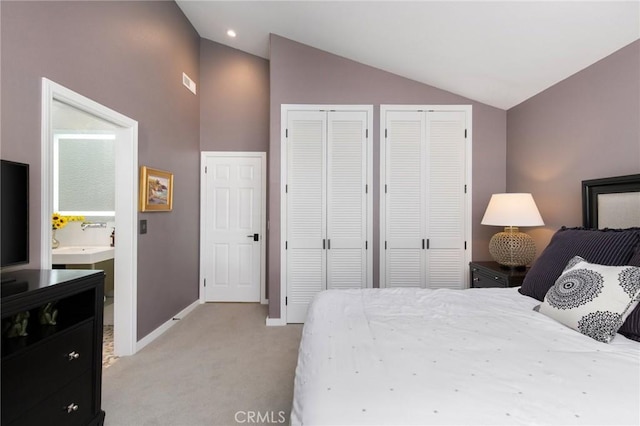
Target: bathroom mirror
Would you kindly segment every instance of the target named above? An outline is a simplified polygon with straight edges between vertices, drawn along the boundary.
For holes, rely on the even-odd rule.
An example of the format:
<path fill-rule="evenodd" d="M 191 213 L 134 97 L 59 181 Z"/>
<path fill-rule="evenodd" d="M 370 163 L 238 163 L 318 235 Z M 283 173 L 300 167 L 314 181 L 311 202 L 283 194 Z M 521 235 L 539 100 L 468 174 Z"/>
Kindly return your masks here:
<path fill-rule="evenodd" d="M 90 134 L 86 133 L 71 134 L 65 133 L 59 133 L 54 135 L 54 210 L 64 215 L 75 216 L 85 216 L 86 220 L 97 221 L 113 220 L 115 213 L 115 134 L 101 133 Z"/>

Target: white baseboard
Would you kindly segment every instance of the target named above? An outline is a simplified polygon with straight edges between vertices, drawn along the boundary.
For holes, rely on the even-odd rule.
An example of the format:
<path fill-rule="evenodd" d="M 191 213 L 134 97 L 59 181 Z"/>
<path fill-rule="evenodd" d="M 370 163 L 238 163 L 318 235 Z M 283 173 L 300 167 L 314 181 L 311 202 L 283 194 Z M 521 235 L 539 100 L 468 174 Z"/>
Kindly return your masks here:
<path fill-rule="evenodd" d="M 192 311 L 201 303 L 198 299 L 178 313 L 171 319 L 167 321 L 163 324 L 147 335 L 136 343 L 136 353 L 145 347 L 159 337 L 170 328 L 178 321 L 175 320 L 180 320 L 187 316 Z"/>
<path fill-rule="evenodd" d="M 266 325 L 269 326 L 286 326 L 286 320 L 283 318 L 273 318 L 267 317 L 266 320 Z"/>

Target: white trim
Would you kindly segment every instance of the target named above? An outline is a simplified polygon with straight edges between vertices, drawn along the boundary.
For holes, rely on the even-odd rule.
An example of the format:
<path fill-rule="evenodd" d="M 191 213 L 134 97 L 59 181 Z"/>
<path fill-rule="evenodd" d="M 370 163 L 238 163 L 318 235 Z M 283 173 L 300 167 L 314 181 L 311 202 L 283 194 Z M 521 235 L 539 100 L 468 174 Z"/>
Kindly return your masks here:
<path fill-rule="evenodd" d="M 466 192 L 466 212 L 465 210 L 466 220 L 465 226 L 466 228 L 465 239 L 467 243 L 467 247 L 465 261 L 467 265 L 473 260 L 472 251 L 473 245 L 472 222 L 473 195 L 472 162 L 472 149 L 473 131 L 472 127 L 473 119 L 473 112 L 472 105 L 467 105 L 465 110 L 466 114 L 466 123 L 467 135 L 465 149 L 465 154 Z M 466 267 L 464 270 L 464 288 L 470 287 L 470 268 Z"/>
<path fill-rule="evenodd" d="M 385 136 L 387 111 L 392 109 L 386 105 L 380 105 L 379 122 L 380 129 L 379 138 L 379 182 L 379 270 L 379 288 L 386 288 L 386 268 L 385 255 L 386 229 L 385 225 L 386 221 L 385 194 L 386 170 L 386 138 Z"/>
<path fill-rule="evenodd" d="M 379 186 L 379 253 L 379 288 L 386 288 L 385 250 L 384 243 L 386 239 L 385 224 L 386 217 L 385 201 L 386 163 L 385 165 L 386 143 L 385 133 L 386 125 L 386 114 L 390 111 L 414 111 L 418 110 L 431 111 L 465 111 L 467 134 L 465 149 L 465 183 L 467 187 L 465 211 L 465 239 L 467 246 L 465 253 L 465 263 L 468 264 L 472 258 L 472 140 L 473 136 L 472 127 L 472 105 L 380 105 L 380 112 L 379 123 L 380 127 L 379 150 L 380 179 Z M 469 284 L 469 268 L 464 268 L 464 283 L 465 289 Z"/>
<path fill-rule="evenodd" d="M 205 170 L 207 158 L 220 157 L 229 157 L 260 158 L 261 162 L 262 176 L 261 200 L 262 206 L 260 230 L 260 235 L 262 235 L 262 240 L 260 258 L 260 304 L 268 304 L 268 300 L 266 297 L 266 258 L 267 234 L 266 217 L 268 206 L 266 201 L 267 185 L 267 173 L 266 152 L 210 151 L 201 151 L 200 189 L 200 242 L 199 299 L 201 303 L 205 303 L 205 290 L 204 286 L 205 272 L 205 261 L 202 256 L 205 252 L 205 240 L 202 236 L 206 234 L 206 217 L 205 212 L 207 187 L 206 182 Z"/>
<path fill-rule="evenodd" d="M 369 105 L 367 112 L 367 127 L 368 131 L 367 140 L 367 177 L 366 179 L 368 187 L 367 196 L 367 246 L 367 288 L 373 288 L 374 277 L 373 270 L 373 260 L 374 242 L 373 229 L 374 225 L 373 218 L 373 190 L 374 186 L 373 177 L 373 163 L 374 139 L 373 135 L 374 131 L 373 124 L 373 118 L 374 112 L 373 105 Z"/>
<path fill-rule="evenodd" d="M 366 155 L 367 165 L 367 183 L 369 190 L 367 194 L 367 239 L 368 243 L 367 258 L 367 288 L 373 288 L 373 110 L 373 105 L 335 105 L 317 104 L 313 105 L 303 104 L 281 104 L 281 146 L 280 170 L 281 174 L 280 187 L 280 281 L 280 318 L 267 318 L 266 325 L 286 325 L 287 270 L 285 245 L 287 228 L 287 215 L 285 187 L 287 183 L 287 151 L 286 147 L 287 139 L 287 117 L 289 111 L 313 111 L 324 110 L 347 111 L 362 111 L 367 113 L 367 129 L 369 133 L 367 139 L 367 151 Z"/>
<path fill-rule="evenodd" d="M 285 326 L 287 325 L 286 321 L 286 317 L 276 318 L 271 318 L 267 316 L 266 319 L 266 326 Z"/>
<path fill-rule="evenodd" d="M 285 244 L 282 243 L 286 241 L 287 207 L 287 200 L 285 191 L 287 180 L 287 121 L 288 111 L 297 105 L 281 104 L 281 136 L 280 149 L 281 153 L 280 164 L 280 170 L 281 174 L 280 181 L 280 259 L 280 318 L 271 318 L 267 317 L 267 325 L 282 325 L 286 324 L 287 312 L 286 308 L 287 286 L 287 268 Z"/>
<path fill-rule="evenodd" d="M 191 313 L 195 308 L 201 304 L 201 301 L 196 300 L 179 312 L 172 318 L 161 325 L 136 343 L 136 353 L 142 349 L 155 340 L 163 334 L 180 320 L 184 319 L 187 315 Z"/>
<path fill-rule="evenodd" d="M 51 215 L 53 208 L 52 152 L 53 148 L 53 100 L 59 101 L 118 126 L 114 132 L 116 136 L 116 225 L 119 237 L 115 252 L 115 272 L 114 353 L 119 356 L 133 355 L 136 350 L 137 328 L 137 230 L 138 182 L 138 123 L 134 120 L 43 77 L 41 105 L 42 110 L 41 145 L 41 268 L 48 268 L 51 264 Z"/>

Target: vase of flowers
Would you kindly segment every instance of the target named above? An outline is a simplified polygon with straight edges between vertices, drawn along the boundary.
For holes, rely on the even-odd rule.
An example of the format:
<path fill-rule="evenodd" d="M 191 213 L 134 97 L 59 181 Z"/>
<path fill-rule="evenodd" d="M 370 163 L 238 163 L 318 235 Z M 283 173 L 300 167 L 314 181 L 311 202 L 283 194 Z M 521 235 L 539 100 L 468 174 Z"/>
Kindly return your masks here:
<path fill-rule="evenodd" d="M 74 221 L 83 221 L 85 220 L 84 216 L 64 216 L 56 212 L 51 215 L 52 225 L 52 248 L 54 249 L 59 247 L 60 245 L 59 241 L 56 238 L 56 230 L 64 228 L 69 222 Z"/>
<path fill-rule="evenodd" d="M 53 229 L 52 232 L 52 249 L 55 249 L 59 247 L 60 245 L 59 241 L 56 238 L 56 229 Z"/>

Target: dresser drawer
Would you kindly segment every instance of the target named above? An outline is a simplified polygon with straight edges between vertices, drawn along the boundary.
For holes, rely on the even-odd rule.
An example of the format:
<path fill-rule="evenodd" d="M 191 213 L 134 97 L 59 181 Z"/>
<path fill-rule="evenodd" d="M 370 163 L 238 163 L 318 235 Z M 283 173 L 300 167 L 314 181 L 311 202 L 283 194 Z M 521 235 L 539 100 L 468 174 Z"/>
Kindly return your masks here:
<path fill-rule="evenodd" d="M 3 360 L 2 367 L 1 387 L 2 393 L 2 423 L 5 424 L 26 411 L 30 410 L 33 405 L 55 393 L 62 386 L 70 382 L 92 367 L 94 360 L 93 343 L 93 321 L 89 321 L 77 327 L 57 333 L 53 339 L 45 341 L 28 349 L 19 356 L 13 357 Z M 85 389 L 91 389 L 90 383 Z"/>
<path fill-rule="evenodd" d="M 472 286 L 475 288 L 502 287 L 508 287 L 508 281 L 504 276 L 487 274 L 480 270 L 472 270 Z"/>
<path fill-rule="evenodd" d="M 54 425 L 74 426 L 87 425 L 94 415 L 95 409 L 93 406 L 93 393 L 86 391 L 92 387 L 92 377 L 91 370 L 87 370 L 86 372 L 65 386 L 57 389 L 52 395 L 27 411 L 10 423 L 5 423 L 3 420 L 3 425 L 7 424 L 13 426 L 31 426 Z"/>

